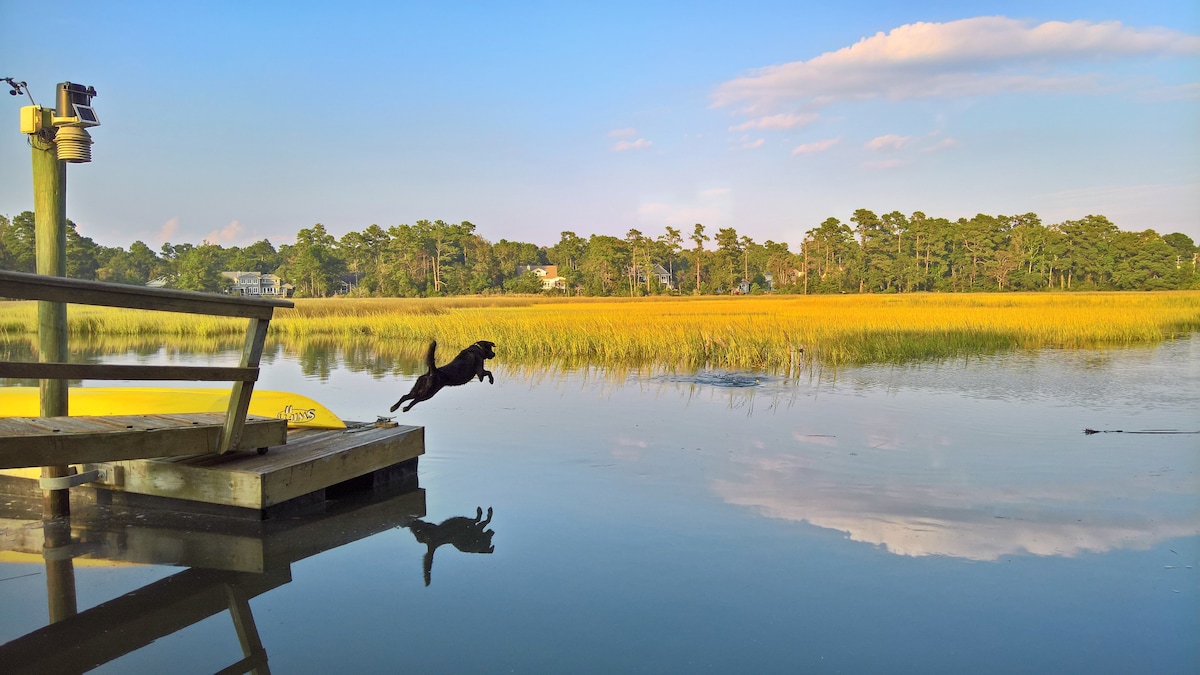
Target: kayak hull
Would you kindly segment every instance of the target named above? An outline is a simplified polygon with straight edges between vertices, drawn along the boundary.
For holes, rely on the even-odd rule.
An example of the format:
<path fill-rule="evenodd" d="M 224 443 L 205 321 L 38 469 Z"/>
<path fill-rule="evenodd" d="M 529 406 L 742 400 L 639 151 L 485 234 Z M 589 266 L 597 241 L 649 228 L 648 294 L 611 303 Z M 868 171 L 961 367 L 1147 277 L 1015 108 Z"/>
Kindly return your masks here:
<path fill-rule="evenodd" d="M 228 407 L 230 393 L 229 389 L 206 388 L 161 388 L 79 387 L 69 389 L 68 409 L 71 416 L 99 416 L 212 412 L 225 412 Z M 299 428 L 346 429 L 344 422 L 324 406 L 310 398 L 295 393 L 255 389 L 252 395 L 248 415 L 288 420 L 288 427 Z M 0 387 L 0 417 L 39 417 L 39 390 L 35 387 Z"/>

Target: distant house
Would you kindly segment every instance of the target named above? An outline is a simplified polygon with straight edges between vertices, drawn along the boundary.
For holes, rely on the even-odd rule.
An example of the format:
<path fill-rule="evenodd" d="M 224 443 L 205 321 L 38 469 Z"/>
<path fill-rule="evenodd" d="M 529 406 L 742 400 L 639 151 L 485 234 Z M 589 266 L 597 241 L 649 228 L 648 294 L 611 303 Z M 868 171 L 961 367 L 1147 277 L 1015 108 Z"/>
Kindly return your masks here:
<path fill-rule="evenodd" d="M 351 293 L 359 284 L 359 275 L 356 273 L 347 273 L 339 276 L 336 284 L 335 295 L 345 295 Z"/>
<path fill-rule="evenodd" d="M 520 265 L 517 270 L 519 276 L 531 271 L 539 277 L 545 290 L 566 288 L 566 280 L 558 275 L 557 265 Z"/>
<path fill-rule="evenodd" d="M 278 275 L 256 272 L 226 271 L 221 273 L 223 277 L 230 279 L 233 283 L 230 293 L 236 295 L 266 297 L 291 297 L 294 291 L 294 286 L 284 282 Z"/>
<path fill-rule="evenodd" d="M 673 279 L 670 272 L 658 263 L 652 265 L 651 273 L 659 282 L 664 287 L 670 289 L 674 289 Z M 647 281 L 645 271 L 638 268 L 637 273 L 637 280 L 639 284 L 643 284 Z"/>
<path fill-rule="evenodd" d="M 170 283 L 170 279 L 166 276 L 159 276 L 149 281 L 145 284 L 147 287 L 156 288 L 164 288 Z"/>

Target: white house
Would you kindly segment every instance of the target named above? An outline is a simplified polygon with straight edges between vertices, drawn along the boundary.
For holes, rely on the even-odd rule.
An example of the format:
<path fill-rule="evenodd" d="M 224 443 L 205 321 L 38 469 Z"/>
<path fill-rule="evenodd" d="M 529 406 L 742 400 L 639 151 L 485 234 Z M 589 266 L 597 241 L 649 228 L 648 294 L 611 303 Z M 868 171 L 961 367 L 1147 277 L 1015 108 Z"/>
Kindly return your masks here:
<path fill-rule="evenodd" d="M 230 293 L 247 296 L 274 297 L 290 297 L 294 291 L 294 286 L 283 282 L 281 278 L 273 274 L 266 274 L 258 272 L 226 271 L 221 273 L 223 277 L 231 279 L 234 285 Z"/>
<path fill-rule="evenodd" d="M 528 272 L 532 271 L 540 278 L 544 290 L 557 289 L 566 289 L 566 280 L 558 275 L 557 265 L 523 265 L 518 267 L 518 275 L 523 275 Z"/>

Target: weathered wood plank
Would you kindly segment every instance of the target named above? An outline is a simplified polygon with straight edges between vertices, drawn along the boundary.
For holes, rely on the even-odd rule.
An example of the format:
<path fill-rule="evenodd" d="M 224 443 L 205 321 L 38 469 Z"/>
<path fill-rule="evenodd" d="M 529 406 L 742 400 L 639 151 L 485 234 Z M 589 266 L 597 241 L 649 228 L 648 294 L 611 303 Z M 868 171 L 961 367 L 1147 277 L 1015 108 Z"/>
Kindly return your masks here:
<path fill-rule="evenodd" d="M 246 381 L 236 381 L 232 388 L 218 454 L 224 454 L 230 450 L 239 447 L 242 433 L 254 386 L 254 380 Z M 266 319 L 250 319 L 240 364 L 240 368 L 252 370 L 257 374 L 270 321 Z"/>
<path fill-rule="evenodd" d="M 393 428 L 373 428 L 357 431 L 303 429 L 290 432 L 286 446 L 273 448 L 265 455 L 243 453 L 233 456 L 214 455 L 119 462 L 124 471 L 124 485 L 105 489 L 261 510 L 289 500 L 414 458 L 424 454 L 424 428 L 402 426 Z"/>
<path fill-rule="evenodd" d="M 0 418 L 0 468 L 7 468 L 109 462 L 123 460 L 217 452 L 225 416 L 214 412 L 186 415 L 140 415 L 99 418 L 77 417 L 35 418 Z M 246 424 L 241 448 L 257 448 L 286 443 L 286 421 L 252 417 Z"/>
<path fill-rule="evenodd" d="M 162 381 L 225 381 L 252 382 L 258 379 L 259 371 L 257 367 L 167 366 L 86 364 L 72 363 L 17 362 L 0 361 L 0 378 L 40 379 L 53 380 L 113 380 Z"/>
<path fill-rule="evenodd" d="M 273 470 L 262 473 L 264 508 L 284 502 L 288 500 L 419 456 L 424 454 L 424 427 L 398 427 L 391 429 L 370 429 L 355 433 L 338 432 L 339 435 L 324 442 L 313 442 L 311 446 L 300 448 L 288 448 L 295 461 L 289 466 L 274 465 L 282 457 L 261 457 L 270 460 L 259 466 L 275 466 Z"/>
<path fill-rule="evenodd" d="M 0 270 L 0 297 L 71 303 L 235 317 L 270 319 L 275 308 L 292 308 L 295 304 L 288 300 L 243 297 L 73 279 Z"/>

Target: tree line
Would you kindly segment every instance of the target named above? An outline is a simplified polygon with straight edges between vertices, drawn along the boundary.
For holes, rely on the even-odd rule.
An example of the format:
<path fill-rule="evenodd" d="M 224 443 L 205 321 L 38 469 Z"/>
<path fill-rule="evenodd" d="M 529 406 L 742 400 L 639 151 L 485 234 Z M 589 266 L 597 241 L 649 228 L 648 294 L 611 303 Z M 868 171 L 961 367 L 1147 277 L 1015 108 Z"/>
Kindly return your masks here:
<path fill-rule="evenodd" d="M 882 215 L 860 208 L 846 223 L 831 217 L 807 232 L 797 251 L 778 241 L 757 242 L 729 227 L 711 232 L 700 223 L 687 232 L 668 226 L 656 237 L 631 228 L 623 238 L 600 234 L 583 237 L 566 230 L 552 247 L 502 239 L 493 243 L 477 234 L 475 224 L 424 220 L 385 228 L 375 225 L 335 238 L 320 224 L 298 230 L 295 243 L 276 247 L 265 239 L 244 247 L 166 243 L 157 252 L 139 240 L 125 248 L 102 246 L 78 233 L 74 223 L 67 220 L 67 273 L 70 277 L 136 284 L 162 278 L 168 287 L 207 291 L 228 290 L 222 271 L 253 271 L 276 274 L 294 286 L 298 297 L 324 297 L 343 292 L 358 296 L 413 297 L 498 293 L 560 293 L 595 296 L 660 294 L 949 292 L 1032 290 L 1156 290 L 1200 288 L 1197 245 L 1186 234 L 1123 231 L 1102 215 L 1044 225 L 1036 214 L 948 219 L 895 211 Z M 0 269 L 31 272 L 35 270 L 34 215 L 27 211 L 11 218 L 0 216 Z M 540 277 L 519 267 L 555 264 L 566 288 L 543 290 Z"/>

